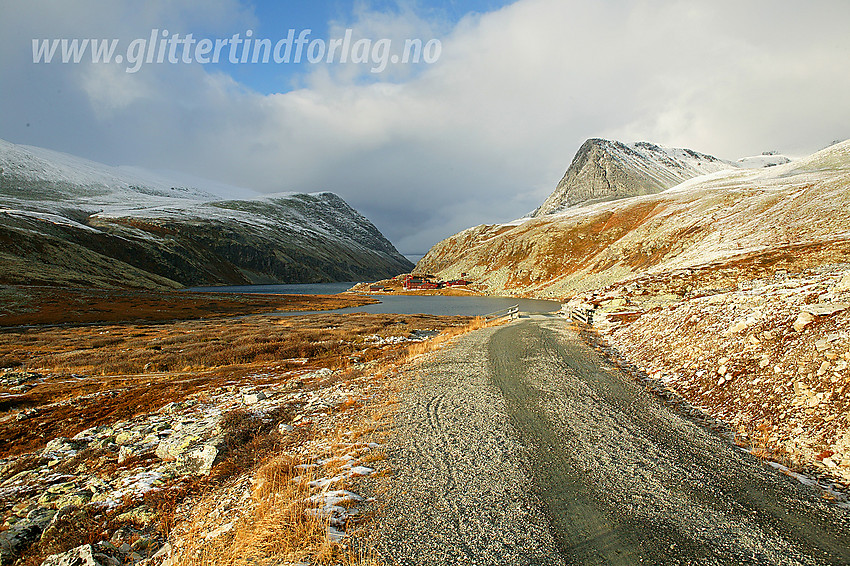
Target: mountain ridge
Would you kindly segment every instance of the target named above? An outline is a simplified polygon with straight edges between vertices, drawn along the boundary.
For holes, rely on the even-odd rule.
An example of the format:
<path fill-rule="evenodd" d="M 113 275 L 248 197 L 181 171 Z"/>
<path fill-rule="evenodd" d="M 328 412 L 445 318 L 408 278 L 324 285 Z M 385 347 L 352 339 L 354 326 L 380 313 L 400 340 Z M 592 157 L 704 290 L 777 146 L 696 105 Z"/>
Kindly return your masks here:
<path fill-rule="evenodd" d="M 668 147 L 646 141 L 627 143 L 599 138 L 590 138 L 582 144 L 556 188 L 538 208 L 529 215 L 533 217 L 555 214 L 569 207 L 595 202 L 657 193 L 672 187 L 691 178 L 724 170 L 740 168 L 757 168 L 787 163 L 789 159 L 779 155 L 751 157 L 732 162 L 690 149 Z"/>
<path fill-rule="evenodd" d="M 465 273 L 487 293 L 561 298 L 647 273 L 661 272 L 748 257 L 797 255 L 797 265 L 804 265 L 809 254 L 825 254 L 837 261 L 847 261 L 850 238 L 850 141 L 827 148 L 803 159 L 762 169 L 730 168 L 690 179 L 662 192 L 576 206 L 552 214 L 529 217 L 509 224 L 490 224 L 469 228 L 436 244 L 417 265 L 417 270 L 449 280 Z"/>
<path fill-rule="evenodd" d="M 334 193 L 281 193 L 242 199 L 226 199 L 201 187 L 180 185 L 159 174 L 135 168 L 117 168 L 49 150 L 20 146 L 0 140 L 0 256 L 3 260 L 0 283 L 146 287 L 145 288 L 227 284 L 321 282 L 377 279 L 408 271 L 413 264 L 403 257 L 371 222 Z"/>

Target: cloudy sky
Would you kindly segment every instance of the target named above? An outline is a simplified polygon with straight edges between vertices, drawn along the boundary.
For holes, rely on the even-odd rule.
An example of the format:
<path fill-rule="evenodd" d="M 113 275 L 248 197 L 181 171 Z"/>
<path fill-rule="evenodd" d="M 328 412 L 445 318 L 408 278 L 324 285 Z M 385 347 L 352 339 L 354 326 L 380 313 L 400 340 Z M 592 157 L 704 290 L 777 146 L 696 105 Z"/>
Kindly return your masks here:
<path fill-rule="evenodd" d="M 178 171 L 263 192 L 333 190 L 372 220 L 405 253 L 423 252 L 438 240 L 473 224 L 511 220 L 535 208 L 555 186 L 583 140 L 595 136 L 687 147 L 731 159 L 772 149 L 799 156 L 850 136 L 850 2 L 598 0 L 283 1 L 216 0 L 90 1 L 0 0 L 0 139 L 41 146 L 112 164 Z M 439 57 L 429 62 L 388 64 L 376 73 L 383 52 L 364 62 L 295 62 L 217 63 L 188 62 L 143 64 L 132 74 L 126 62 L 63 64 L 33 63 L 33 39 L 120 39 L 116 54 L 124 54 L 133 40 L 151 37 L 153 30 L 201 39 L 243 37 L 285 39 L 289 30 L 310 30 L 309 40 L 342 38 L 350 28 L 353 41 L 389 39 L 395 55 L 405 39 L 440 40 Z"/>

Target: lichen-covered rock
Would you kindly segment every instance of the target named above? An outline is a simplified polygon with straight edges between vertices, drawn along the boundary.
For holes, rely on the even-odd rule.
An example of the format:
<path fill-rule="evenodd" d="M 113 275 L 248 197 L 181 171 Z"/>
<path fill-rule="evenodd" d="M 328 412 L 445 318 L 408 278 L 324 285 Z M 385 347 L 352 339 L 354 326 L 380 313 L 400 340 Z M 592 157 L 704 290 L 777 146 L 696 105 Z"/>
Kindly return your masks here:
<path fill-rule="evenodd" d="M 46 445 L 42 452 L 42 457 L 53 459 L 64 459 L 76 455 L 79 450 L 83 447 L 85 443 L 81 441 L 68 439 L 68 438 L 59 437 L 52 440 Z"/>
<path fill-rule="evenodd" d="M 61 554 L 55 554 L 50 556 L 42 562 L 42 566 L 120 566 L 120 562 L 113 557 L 98 551 L 96 547 L 86 544 Z"/>
<path fill-rule="evenodd" d="M 200 440 L 199 436 L 192 434 L 175 434 L 161 441 L 158 445 L 155 452 L 158 457 L 165 461 L 176 461 L 181 454 Z"/>
<path fill-rule="evenodd" d="M 0 533 L 0 566 L 13 565 L 22 552 L 38 539 L 53 517 L 55 511 L 43 508 L 37 508 L 29 513 L 25 519 L 6 531 Z"/>
<path fill-rule="evenodd" d="M 180 473 L 192 475 L 209 475 L 213 466 L 219 459 L 222 453 L 220 445 L 212 443 L 205 443 L 188 449 L 178 455 L 176 463 L 177 468 Z"/>

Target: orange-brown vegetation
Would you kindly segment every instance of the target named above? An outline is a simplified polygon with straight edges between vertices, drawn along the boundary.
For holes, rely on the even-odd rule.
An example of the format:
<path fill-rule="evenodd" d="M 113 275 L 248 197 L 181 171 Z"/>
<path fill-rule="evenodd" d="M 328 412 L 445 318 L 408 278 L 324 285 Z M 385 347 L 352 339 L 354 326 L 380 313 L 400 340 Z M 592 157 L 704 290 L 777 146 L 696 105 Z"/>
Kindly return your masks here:
<path fill-rule="evenodd" d="M 293 441 L 266 452 L 267 458 L 259 463 L 252 475 L 251 486 L 252 502 L 249 509 L 236 520 L 234 528 L 225 535 L 208 541 L 211 524 L 204 519 L 220 507 L 220 495 L 208 495 L 194 507 L 192 518 L 184 524 L 178 552 L 179 563 L 192 566 L 207 564 L 233 565 L 248 562 L 260 563 L 273 557 L 277 561 L 368 566 L 380 564 L 367 548 L 341 544 L 330 539 L 328 533 L 328 519 L 315 514 L 306 501 L 315 491 L 310 482 L 322 477 L 330 477 L 339 474 L 351 447 L 374 441 L 382 442 L 396 408 L 394 369 L 423 354 L 443 347 L 459 335 L 486 326 L 484 319 L 476 318 L 466 324 L 447 328 L 434 338 L 399 350 L 397 355 L 385 357 L 369 368 L 370 382 L 378 385 L 383 394 L 366 406 L 351 399 L 340 406 L 334 414 L 336 426 L 312 427 L 303 431 L 297 441 L 302 447 L 309 444 L 323 446 L 324 460 L 318 465 L 312 460 L 292 456 Z M 367 465 L 384 457 L 382 450 L 370 451 L 361 461 Z M 368 524 L 370 516 L 361 516 L 351 528 L 356 533 L 358 528 Z M 334 485 L 334 489 L 353 488 L 351 479 Z M 354 375 L 349 373 L 347 379 L 353 379 Z M 314 468 L 304 468 L 304 463 Z"/>
<path fill-rule="evenodd" d="M 332 458 L 380 437 L 393 412 L 394 368 L 427 350 L 444 345 L 451 336 L 482 326 L 481 319 L 419 315 L 319 314 L 288 316 L 232 316 L 281 308 L 315 308 L 319 298 L 295 297 L 198 296 L 180 293 L 151 296 L 128 292 L 74 292 L 51 297 L 42 289 L 2 289 L 16 301 L 2 306 L 4 313 L 28 318 L 29 323 L 50 322 L 51 313 L 66 317 L 60 326 L 7 327 L 0 332 L 0 368 L 13 368 L 13 373 L 0 371 L 0 376 L 26 376 L 18 386 L 11 377 L 0 388 L 0 482 L 25 477 L 14 499 L 0 499 L 6 526 L 14 523 L 20 497 L 36 502 L 44 488 L 43 469 L 70 479 L 81 474 L 104 479 L 124 477 L 164 465 L 153 451 L 121 456 L 117 446 L 93 444 L 53 463 L 39 452 L 52 438 L 70 437 L 93 426 L 143 421 L 173 402 L 176 408 L 220 403 L 223 456 L 206 476 L 169 476 L 156 489 L 125 497 L 115 508 L 87 504 L 65 510 L 40 540 L 23 551 L 22 565 L 37 565 L 49 554 L 100 541 L 155 541 L 141 554 L 148 557 L 168 539 L 184 541 L 174 552 L 182 564 L 237 564 L 249 559 L 289 558 L 320 563 L 372 564 L 369 553 L 347 549 L 328 537 L 328 519 L 306 512 L 310 476 L 294 466 L 313 463 L 316 452 Z M 275 390 L 281 401 L 259 412 L 244 408 L 240 390 Z M 323 399 L 339 388 L 353 392 L 334 404 L 304 417 L 303 394 Z M 207 512 L 205 505 L 220 505 L 228 492 L 238 495 L 223 516 Z M 95 324 L 68 324 L 86 319 L 86 307 L 114 322 Z M 223 523 L 230 516 L 236 527 L 212 541 L 208 534 Z M 315 474 L 331 474 L 341 461 L 329 460 Z M 152 521 L 127 515 L 142 508 L 154 513 Z M 437 336 L 426 342 L 408 340 L 417 331 Z M 363 463 L 382 458 L 380 450 L 360 456 Z M 277 426 L 292 422 L 294 428 L 284 435 Z M 63 300 L 70 306 L 65 316 L 58 313 Z M 247 489 L 253 494 L 249 502 L 240 498 Z M 122 299 L 129 301 L 127 311 L 119 310 Z M 179 303 L 186 296 L 192 304 Z"/>
<path fill-rule="evenodd" d="M 111 323 L 133 321 L 166 321 L 234 316 L 282 311 L 320 311 L 376 303 L 375 299 L 354 295 L 267 295 L 181 292 L 161 292 L 129 290 L 72 289 L 47 287 L 2 286 L 0 290 L 0 327 L 52 324 Z"/>
<path fill-rule="evenodd" d="M 464 317 L 439 317 L 424 315 L 375 315 L 356 313 L 347 315 L 321 314 L 287 317 L 251 317 L 227 320 L 184 321 L 171 324 L 103 325 L 66 328 L 36 328 L 9 330 L 0 333 L 0 365 L 16 366 L 48 376 L 26 392 L 5 391 L 0 403 L 0 415 L 27 410 L 34 414 L 20 420 L 8 418 L 0 421 L 0 457 L 33 451 L 57 436 L 71 436 L 89 427 L 121 420 L 149 411 L 207 389 L 235 385 L 270 364 L 280 371 L 317 367 L 345 367 L 353 361 L 363 362 L 400 352 L 404 346 L 381 343 L 370 337 L 407 336 L 415 329 L 440 330 L 464 322 Z M 264 378 L 251 377 L 252 383 L 262 384 Z"/>

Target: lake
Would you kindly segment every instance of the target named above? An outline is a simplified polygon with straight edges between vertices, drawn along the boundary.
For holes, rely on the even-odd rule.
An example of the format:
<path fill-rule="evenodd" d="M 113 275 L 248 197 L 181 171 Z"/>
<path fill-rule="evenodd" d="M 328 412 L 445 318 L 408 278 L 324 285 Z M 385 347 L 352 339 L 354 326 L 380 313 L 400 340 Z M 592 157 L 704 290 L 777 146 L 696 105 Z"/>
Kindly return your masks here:
<path fill-rule="evenodd" d="M 505 297 L 486 297 L 472 296 L 464 297 L 405 295 L 368 295 L 382 301 L 378 304 L 344 308 L 323 312 L 346 313 L 358 312 L 375 313 L 449 315 L 475 316 L 491 313 L 518 304 L 521 312 L 553 312 L 561 309 L 561 303 L 557 301 L 540 300 Z M 356 282 L 341 283 L 261 285 L 239 286 L 197 287 L 188 290 L 202 292 L 277 294 L 336 294 L 351 288 Z M 276 313 L 284 316 L 302 314 L 310 314 L 321 311 L 297 311 L 285 313 Z"/>

